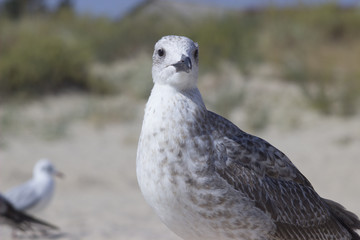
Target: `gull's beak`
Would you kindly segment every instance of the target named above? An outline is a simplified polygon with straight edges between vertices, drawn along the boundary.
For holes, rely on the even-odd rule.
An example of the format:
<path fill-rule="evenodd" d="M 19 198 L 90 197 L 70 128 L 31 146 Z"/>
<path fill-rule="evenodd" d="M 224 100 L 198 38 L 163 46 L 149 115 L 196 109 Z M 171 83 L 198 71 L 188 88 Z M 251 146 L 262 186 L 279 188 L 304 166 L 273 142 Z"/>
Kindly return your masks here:
<path fill-rule="evenodd" d="M 180 72 L 183 71 L 187 73 L 189 73 L 192 68 L 192 66 L 191 59 L 188 57 L 184 55 L 182 55 L 181 60 L 178 62 L 174 64 L 171 65 L 174 66 L 176 68 L 176 72 Z"/>
<path fill-rule="evenodd" d="M 54 176 L 55 174 L 55 176 L 60 178 L 64 178 L 64 174 L 62 172 L 56 171 L 55 172 Z"/>

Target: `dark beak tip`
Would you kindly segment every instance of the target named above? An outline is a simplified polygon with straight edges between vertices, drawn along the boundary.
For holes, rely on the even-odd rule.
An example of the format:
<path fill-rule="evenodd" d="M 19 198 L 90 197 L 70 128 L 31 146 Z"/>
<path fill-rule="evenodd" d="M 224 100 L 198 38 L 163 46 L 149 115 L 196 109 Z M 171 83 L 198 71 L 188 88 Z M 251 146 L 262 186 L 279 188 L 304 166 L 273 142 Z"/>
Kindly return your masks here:
<path fill-rule="evenodd" d="M 181 60 L 178 62 L 172 65 L 176 68 L 176 72 L 185 71 L 183 72 L 189 73 L 192 68 L 192 66 L 191 59 L 188 57 L 183 56 Z"/>
<path fill-rule="evenodd" d="M 56 171 L 55 176 L 62 179 L 63 178 L 65 178 L 65 175 L 61 172 L 57 172 Z"/>

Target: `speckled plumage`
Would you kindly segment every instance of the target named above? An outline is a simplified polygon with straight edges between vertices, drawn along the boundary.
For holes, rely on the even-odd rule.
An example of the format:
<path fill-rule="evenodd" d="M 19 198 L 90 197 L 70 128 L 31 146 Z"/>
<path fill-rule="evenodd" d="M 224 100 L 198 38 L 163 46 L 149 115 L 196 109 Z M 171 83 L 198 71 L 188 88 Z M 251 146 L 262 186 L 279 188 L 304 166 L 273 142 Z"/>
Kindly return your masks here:
<path fill-rule="evenodd" d="M 168 227 L 182 238 L 192 240 L 202 239 L 287 240 L 291 239 L 298 240 L 333 240 L 360 239 L 353 229 L 358 229 L 360 225 L 358 218 L 338 204 L 320 197 L 308 181 L 283 153 L 264 140 L 246 133 L 224 118 L 207 110 L 197 89 L 198 61 L 197 57 L 198 45 L 186 37 L 165 36 L 156 43 L 153 58 L 153 73 L 154 86 L 146 106 L 144 119 L 137 152 L 137 175 L 140 188 L 146 200 Z"/>

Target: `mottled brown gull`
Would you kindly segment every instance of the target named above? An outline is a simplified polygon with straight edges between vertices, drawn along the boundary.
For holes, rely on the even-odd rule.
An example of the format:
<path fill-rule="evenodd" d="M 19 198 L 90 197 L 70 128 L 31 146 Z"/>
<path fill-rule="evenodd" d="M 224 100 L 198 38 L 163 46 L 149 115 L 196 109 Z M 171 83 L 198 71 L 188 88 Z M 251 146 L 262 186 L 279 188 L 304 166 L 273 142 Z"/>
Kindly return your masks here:
<path fill-rule="evenodd" d="M 260 240 L 331 240 L 360 239 L 354 229 L 360 229 L 360 222 L 356 215 L 344 209 L 340 204 L 320 197 L 309 182 L 284 154 L 264 140 L 246 133 L 224 118 L 206 109 L 197 86 L 198 70 L 198 44 L 186 37 L 174 36 L 165 36 L 156 43 L 153 58 L 152 74 L 154 85 L 145 109 L 145 114 L 137 151 L 137 176 L 140 188 L 146 200 L 165 224 L 181 238 L 191 240 L 229 239 Z"/>

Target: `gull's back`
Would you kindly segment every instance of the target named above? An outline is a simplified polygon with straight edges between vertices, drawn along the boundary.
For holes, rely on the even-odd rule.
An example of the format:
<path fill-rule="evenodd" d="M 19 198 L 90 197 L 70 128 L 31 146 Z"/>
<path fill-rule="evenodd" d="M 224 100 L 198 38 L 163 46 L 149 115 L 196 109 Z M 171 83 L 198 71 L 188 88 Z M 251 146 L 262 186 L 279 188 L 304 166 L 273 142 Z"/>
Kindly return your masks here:
<path fill-rule="evenodd" d="M 316 192 L 310 183 L 282 152 L 261 138 L 248 134 L 242 131 L 228 120 L 212 112 L 208 112 L 208 118 L 212 128 L 212 134 L 219 157 L 215 163 L 216 171 L 222 179 L 226 180 L 230 187 L 242 193 L 246 198 L 254 203 L 255 207 L 270 215 L 275 225 L 271 239 L 298 239 L 315 240 L 344 239 L 359 240 L 359 236 L 353 229 L 360 229 L 360 221 L 356 215 L 348 211 L 341 205 L 333 201 L 321 198 Z"/>
<path fill-rule="evenodd" d="M 27 212 L 32 210 L 40 202 L 41 198 L 39 192 L 36 191 L 36 185 L 33 179 L 30 180 L 20 185 L 15 187 L 4 193 L 5 198 L 10 201 L 17 210 L 25 211 Z"/>

